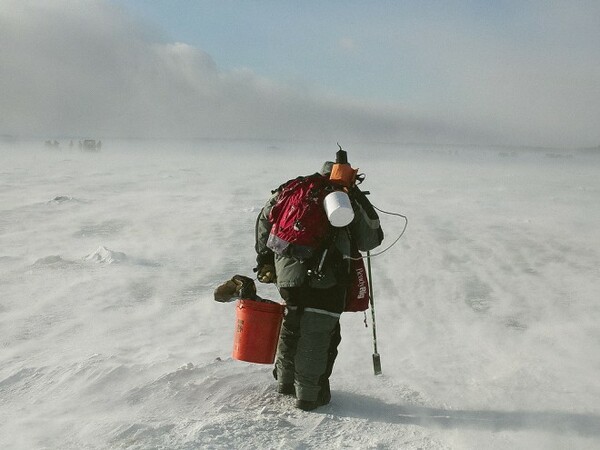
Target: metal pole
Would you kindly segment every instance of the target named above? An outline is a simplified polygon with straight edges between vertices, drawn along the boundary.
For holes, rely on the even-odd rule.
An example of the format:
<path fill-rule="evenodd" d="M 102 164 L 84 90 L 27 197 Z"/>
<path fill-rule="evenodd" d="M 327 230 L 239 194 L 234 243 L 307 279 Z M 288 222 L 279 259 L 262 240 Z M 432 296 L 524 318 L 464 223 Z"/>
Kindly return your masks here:
<path fill-rule="evenodd" d="M 369 285 L 370 303 L 372 319 L 373 338 L 373 342 L 374 352 L 372 356 L 373 360 L 374 375 L 381 375 L 382 373 L 380 356 L 377 349 L 376 325 L 374 304 L 373 287 L 371 267 L 370 253 L 371 252 L 367 251 L 367 262 Z"/>

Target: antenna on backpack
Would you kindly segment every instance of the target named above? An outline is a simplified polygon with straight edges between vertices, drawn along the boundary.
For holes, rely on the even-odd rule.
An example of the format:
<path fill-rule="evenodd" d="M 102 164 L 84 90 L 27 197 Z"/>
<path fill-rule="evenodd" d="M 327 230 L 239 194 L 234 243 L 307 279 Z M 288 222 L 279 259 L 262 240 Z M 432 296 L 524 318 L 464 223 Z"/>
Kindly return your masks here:
<path fill-rule="evenodd" d="M 338 164 L 348 164 L 347 151 L 343 150 L 339 143 L 337 143 L 339 149 L 336 153 L 336 159 L 335 163 Z"/>

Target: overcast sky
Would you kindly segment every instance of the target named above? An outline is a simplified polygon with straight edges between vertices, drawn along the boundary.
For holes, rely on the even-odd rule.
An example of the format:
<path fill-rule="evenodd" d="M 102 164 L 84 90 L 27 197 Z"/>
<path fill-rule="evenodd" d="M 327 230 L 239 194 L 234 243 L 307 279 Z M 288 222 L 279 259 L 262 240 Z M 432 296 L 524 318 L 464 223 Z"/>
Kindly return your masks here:
<path fill-rule="evenodd" d="M 346 1 L 57 0 L 0 0 L 0 134 L 25 136 L 223 138 L 247 138 L 525 145 L 579 147 L 600 145 L 600 3 L 596 1 L 373 1 Z"/>

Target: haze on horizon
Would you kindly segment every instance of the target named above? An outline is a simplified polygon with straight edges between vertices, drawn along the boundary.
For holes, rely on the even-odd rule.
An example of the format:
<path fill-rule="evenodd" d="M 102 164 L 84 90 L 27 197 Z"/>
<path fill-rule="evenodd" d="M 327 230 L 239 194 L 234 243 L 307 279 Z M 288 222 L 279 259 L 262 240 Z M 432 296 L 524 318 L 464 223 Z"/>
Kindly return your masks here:
<path fill-rule="evenodd" d="M 309 1 L 305 12 L 290 2 L 274 4 L 267 2 L 192 2 L 81 0 L 2 0 L 0 7 L 0 135 L 25 136 L 94 136 L 101 137 L 337 140 L 579 147 L 594 147 L 600 144 L 600 45 L 600 5 L 590 1 L 519 2 L 507 1 L 492 7 L 480 0 L 466 7 L 458 2 L 435 2 L 427 8 L 414 1 L 402 6 L 386 3 L 368 7 L 351 1 L 342 8 Z"/>

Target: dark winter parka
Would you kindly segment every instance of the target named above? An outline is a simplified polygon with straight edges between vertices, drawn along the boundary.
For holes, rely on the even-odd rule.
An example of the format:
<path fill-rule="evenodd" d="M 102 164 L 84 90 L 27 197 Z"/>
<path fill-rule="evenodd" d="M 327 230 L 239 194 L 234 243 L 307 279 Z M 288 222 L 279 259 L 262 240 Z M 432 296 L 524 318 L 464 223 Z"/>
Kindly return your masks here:
<path fill-rule="evenodd" d="M 306 286 L 313 288 L 323 289 L 346 282 L 349 266 L 344 256 L 351 256 L 355 250 L 368 251 L 380 245 L 383 239 L 383 235 L 378 216 L 366 196 L 355 186 L 350 192 L 355 217 L 349 226 L 338 229 L 334 241 L 323 268 L 321 277 L 308 276 L 309 269 L 314 269 L 318 261 L 311 260 L 299 261 L 292 258 L 275 254 L 266 244 L 272 225 L 269 221 L 269 213 L 277 200 L 278 190 L 274 193 L 259 214 L 256 223 L 256 241 L 255 245 L 258 265 L 271 264 L 275 267 L 278 288 L 284 288 Z"/>

